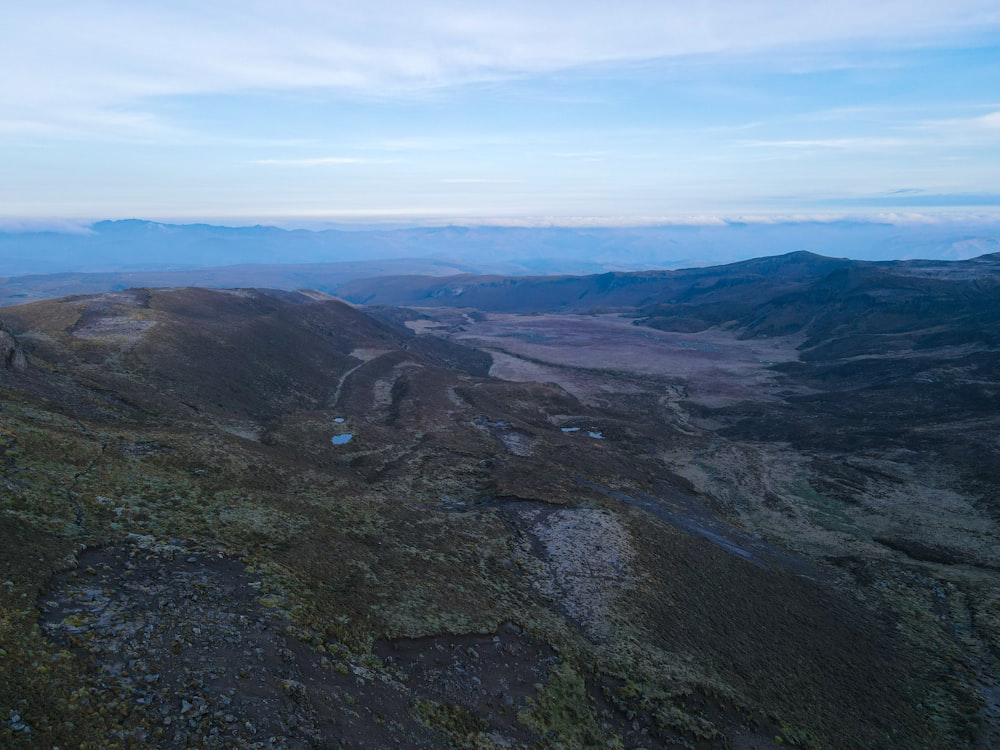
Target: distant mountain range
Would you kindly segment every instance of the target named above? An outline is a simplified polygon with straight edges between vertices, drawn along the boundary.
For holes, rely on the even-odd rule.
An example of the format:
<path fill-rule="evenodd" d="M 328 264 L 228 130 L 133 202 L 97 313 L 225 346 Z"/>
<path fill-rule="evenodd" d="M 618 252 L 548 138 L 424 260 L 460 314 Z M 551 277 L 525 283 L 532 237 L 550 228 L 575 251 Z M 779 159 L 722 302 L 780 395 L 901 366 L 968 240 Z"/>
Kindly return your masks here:
<path fill-rule="evenodd" d="M 331 293 L 344 283 L 355 279 L 376 277 L 382 275 L 407 275 L 446 276 L 467 273 L 481 273 L 496 269 L 491 265 L 458 264 L 430 259 L 389 259 L 384 260 L 302 264 L 254 264 L 160 271 L 138 271 L 38 274 L 0 278 L 0 306 L 21 304 L 33 301 L 72 295 L 93 294 L 138 287 L 149 288 L 191 287 L 214 288 L 264 288 L 290 290 L 309 288 Z"/>
<path fill-rule="evenodd" d="M 916 258 L 961 260 L 1000 250 L 1000 221 L 971 223 L 899 224 L 860 221 L 748 223 L 605 228 L 458 226 L 358 230 L 287 230 L 271 226 L 229 227 L 204 224 L 169 224 L 138 220 L 101 221 L 79 232 L 52 231 L 0 232 L 0 273 L 4 276 L 57 273 L 162 271 L 249 264 L 302 264 L 360 262 L 392 259 L 431 260 L 465 267 L 469 271 L 514 274 L 585 273 L 702 266 L 799 251 L 856 259 L 879 260 Z"/>
<path fill-rule="evenodd" d="M 918 260 L 873 262 L 826 257 L 804 251 L 704 268 L 572 276 L 487 276 L 463 275 L 440 278 L 425 276 L 403 276 L 349 281 L 338 288 L 337 296 L 358 304 L 417 307 L 458 307 L 506 313 L 631 311 L 647 319 L 648 324 L 665 329 L 694 331 L 736 320 L 748 330 L 782 334 L 789 325 L 806 326 L 828 306 L 842 300 L 843 295 L 871 288 L 879 290 L 870 301 L 881 304 L 898 299 L 921 310 L 933 303 L 944 289 L 958 285 L 964 290 L 961 297 L 947 297 L 953 302 L 990 309 L 1000 286 L 1000 252 L 965 261 Z M 787 326 L 777 319 L 787 313 Z"/>

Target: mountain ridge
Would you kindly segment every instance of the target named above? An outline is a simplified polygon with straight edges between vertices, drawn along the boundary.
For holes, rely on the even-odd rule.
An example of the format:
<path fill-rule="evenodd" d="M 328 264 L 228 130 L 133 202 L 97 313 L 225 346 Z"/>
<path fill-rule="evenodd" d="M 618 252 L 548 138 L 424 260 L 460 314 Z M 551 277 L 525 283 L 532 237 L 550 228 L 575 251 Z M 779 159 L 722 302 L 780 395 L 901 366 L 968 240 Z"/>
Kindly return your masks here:
<path fill-rule="evenodd" d="M 804 251 L 701 268 L 613 273 L 585 276 L 453 276 L 441 278 L 385 276 L 375 280 L 355 280 L 339 287 L 336 294 L 354 303 L 417 307 L 464 306 L 488 311 L 519 312 L 562 311 L 584 313 L 599 310 L 640 310 L 640 317 L 655 318 L 658 306 L 701 305 L 706 311 L 713 298 L 719 298 L 718 310 L 710 316 L 716 324 L 730 320 L 724 311 L 733 307 L 734 288 L 743 287 L 748 291 L 742 307 L 757 306 L 797 286 L 817 283 L 840 268 L 868 276 L 881 273 L 903 279 L 911 275 L 946 278 L 972 273 L 982 276 L 984 267 L 991 270 L 984 278 L 1000 276 L 1000 254 L 990 254 L 966 261 L 860 261 L 822 256 Z"/>

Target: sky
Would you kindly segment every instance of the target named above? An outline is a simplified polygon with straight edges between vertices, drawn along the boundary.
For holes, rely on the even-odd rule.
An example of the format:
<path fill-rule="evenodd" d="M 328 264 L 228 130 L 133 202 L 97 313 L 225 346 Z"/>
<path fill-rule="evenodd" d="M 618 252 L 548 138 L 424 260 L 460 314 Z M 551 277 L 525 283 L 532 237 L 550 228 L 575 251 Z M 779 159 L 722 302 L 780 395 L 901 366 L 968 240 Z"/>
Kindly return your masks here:
<path fill-rule="evenodd" d="M 624 225 L 759 217 L 911 216 L 1000 216 L 1000 3 L 995 0 L 773 0 L 463 1 L 215 0 L 44 0 L 5 6 L 0 35 L 0 217 L 9 220 L 129 218 L 273 222 L 425 222 Z"/>

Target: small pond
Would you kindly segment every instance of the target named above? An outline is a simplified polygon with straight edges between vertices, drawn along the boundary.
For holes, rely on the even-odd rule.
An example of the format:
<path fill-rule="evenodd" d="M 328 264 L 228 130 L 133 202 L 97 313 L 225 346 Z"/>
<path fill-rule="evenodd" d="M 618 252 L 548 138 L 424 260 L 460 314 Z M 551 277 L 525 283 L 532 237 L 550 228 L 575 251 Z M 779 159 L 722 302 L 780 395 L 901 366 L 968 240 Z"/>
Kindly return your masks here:
<path fill-rule="evenodd" d="M 342 445 L 350 442 L 353 437 L 353 433 L 346 433 L 344 434 L 338 435 L 331 437 L 331 442 L 335 445 Z"/>

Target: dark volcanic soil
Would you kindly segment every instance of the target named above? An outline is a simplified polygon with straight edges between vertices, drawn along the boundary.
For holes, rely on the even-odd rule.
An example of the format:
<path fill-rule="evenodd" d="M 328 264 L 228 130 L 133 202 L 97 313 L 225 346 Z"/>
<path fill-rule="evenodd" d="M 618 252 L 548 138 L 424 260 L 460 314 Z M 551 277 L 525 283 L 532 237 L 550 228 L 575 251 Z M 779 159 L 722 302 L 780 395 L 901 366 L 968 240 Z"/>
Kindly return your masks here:
<path fill-rule="evenodd" d="M 93 549 L 81 553 L 78 568 L 55 578 L 43 604 L 43 627 L 49 636 L 89 662 L 94 680 L 105 688 L 103 709 L 133 715 L 145 729 L 136 729 L 128 740 L 171 748 L 192 746 L 305 748 L 317 737 L 304 696 L 298 689 L 301 670 L 284 634 L 285 621 L 280 612 L 260 605 L 259 584 L 238 561 L 202 550 L 140 538 L 135 546 Z"/>
<path fill-rule="evenodd" d="M 261 581 L 235 559 L 180 543 L 159 543 L 149 538 L 135 538 L 133 545 L 86 550 L 79 557 L 79 567 L 54 578 L 42 604 L 42 626 L 49 637 L 89 663 L 90 677 L 104 689 L 101 710 L 128 716 L 135 730 L 117 739 L 143 746 L 243 748 L 371 747 L 438 748 L 446 740 L 419 718 L 448 710 L 472 723 L 465 730 L 486 731 L 498 741 L 530 742 L 535 738 L 515 720 L 557 659 L 553 650 L 510 623 L 494 634 L 445 636 L 377 641 L 367 666 L 347 658 L 348 650 L 337 643 L 307 645 L 289 633 L 289 621 L 273 598 L 260 592 Z"/>

